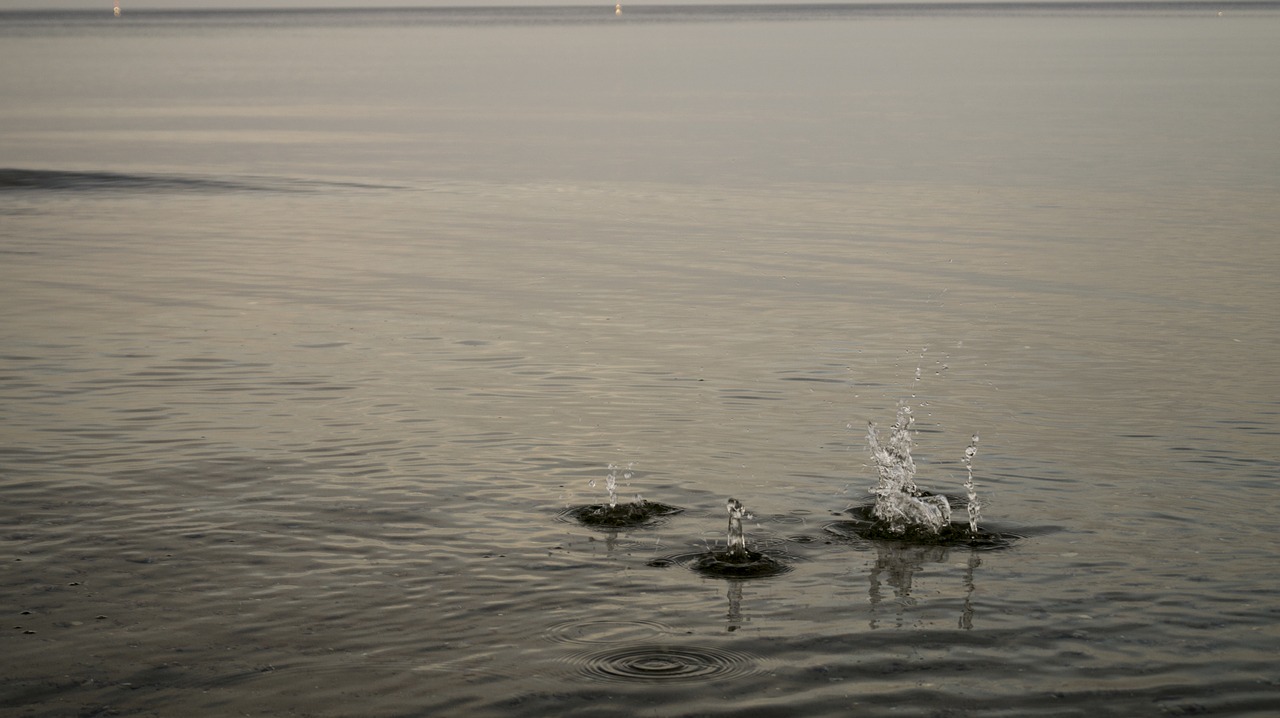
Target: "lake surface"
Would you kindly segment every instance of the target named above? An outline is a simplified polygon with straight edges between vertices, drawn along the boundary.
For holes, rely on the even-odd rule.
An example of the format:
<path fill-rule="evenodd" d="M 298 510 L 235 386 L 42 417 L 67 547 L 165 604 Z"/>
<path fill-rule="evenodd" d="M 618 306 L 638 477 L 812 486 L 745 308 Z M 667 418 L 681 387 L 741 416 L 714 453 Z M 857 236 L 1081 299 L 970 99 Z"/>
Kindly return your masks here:
<path fill-rule="evenodd" d="M 0 534 L 6 552 L 0 578 L 0 707 L 6 715 L 627 716 L 1059 716 L 1272 715 L 1280 703 L 1280 579 L 1276 570 L 1280 466 L 1280 4 L 1195 4 L 623 7 L 294 12 L 0 13 Z M 866 422 L 890 425 L 900 401 L 914 409 L 920 486 L 962 494 L 964 448 L 979 434 L 974 476 L 985 528 L 1020 537 L 999 551 L 862 540 L 833 531 L 873 486 Z M 791 571 L 754 581 L 705 578 L 676 558 L 724 545 L 727 497 L 746 504 L 748 543 L 785 559 Z M 685 509 L 650 527 L 602 532 L 561 516 L 565 508 L 602 502 L 608 465 L 632 466 L 618 491 Z"/>

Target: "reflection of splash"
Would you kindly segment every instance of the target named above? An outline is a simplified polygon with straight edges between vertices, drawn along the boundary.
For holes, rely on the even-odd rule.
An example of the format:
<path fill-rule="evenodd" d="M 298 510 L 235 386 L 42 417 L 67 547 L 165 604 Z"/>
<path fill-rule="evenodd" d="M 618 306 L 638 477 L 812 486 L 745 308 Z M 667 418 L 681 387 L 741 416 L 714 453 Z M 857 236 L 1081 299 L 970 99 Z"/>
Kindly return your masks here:
<path fill-rule="evenodd" d="M 972 596 L 975 590 L 974 576 L 975 570 L 981 563 L 978 552 L 970 550 L 964 577 L 965 596 L 962 611 L 957 627 L 965 631 L 972 629 L 973 616 L 974 612 L 972 601 Z"/>
<path fill-rule="evenodd" d="M 734 580 L 730 581 L 726 594 L 728 601 L 728 611 L 726 615 L 728 623 L 726 630 L 730 632 L 736 631 L 747 619 L 743 619 L 741 607 L 743 592 L 743 581 Z"/>
<path fill-rule="evenodd" d="M 615 558 L 619 548 L 619 532 L 616 530 L 611 530 L 604 534 L 603 540 L 595 536 L 588 536 L 588 542 L 592 544 L 603 542 L 605 555 L 608 558 Z"/>
<path fill-rule="evenodd" d="M 915 605 L 916 601 L 912 596 L 913 582 L 916 573 L 924 568 L 926 563 L 947 563 L 952 547 L 902 544 L 878 543 L 876 547 L 878 554 L 869 574 L 869 587 L 868 592 L 872 614 L 868 625 L 873 630 L 881 627 L 879 614 L 884 610 L 885 598 L 882 586 L 886 583 L 893 591 L 894 627 L 903 627 L 908 607 Z M 969 549 L 967 563 L 962 582 L 966 591 L 958 624 L 959 629 L 968 630 L 973 628 L 974 609 L 972 599 L 975 588 L 975 570 L 982 563 L 977 551 Z"/>

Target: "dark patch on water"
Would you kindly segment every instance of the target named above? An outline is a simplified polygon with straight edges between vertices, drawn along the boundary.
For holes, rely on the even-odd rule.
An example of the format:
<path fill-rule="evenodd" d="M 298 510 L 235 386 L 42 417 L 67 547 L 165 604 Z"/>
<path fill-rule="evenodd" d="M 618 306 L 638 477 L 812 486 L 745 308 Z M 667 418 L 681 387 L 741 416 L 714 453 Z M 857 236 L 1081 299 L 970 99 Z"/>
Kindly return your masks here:
<path fill-rule="evenodd" d="M 736 579 L 769 577 L 789 572 L 791 567 L 779 559 L 762 552 L 747 550 L 744 555 L 734 555 L 728 551 L 704 553 L 691 562 L 691 568 L 705 576 Z"/>
<path fill-rule="evenodd" d="M 745 558 L 732 555 L 726 550 L 715 550 L 680 554 L 658 558 L 648 561 L 646 565 L 657 568 L 663 568 L 678 564 L 689 568 L 704 576 L 715 578 L 735 579 L 767 578 L 788 573 L 792 570 L 791 561 L 796 560 L 794 556 L 774 548 L 763 551 L 747 550 Z"/>
<path fill-rule="evenodd" d="M 0 193 L 17 191 L 75 193 L 119 192 L 124 193 L 149 192 L 297 192 L 330 191 L 336 189 L 395 189 L 388 185 L 281 178 L 258 177 L 242 178 L 154 173 L 129 173 L 102 171 L 76 171 L 10 168 L 0 168 Z"/>
<path fill-rule="evenodd" d="M 907 544 L 958 547 L 967 547 L 983 550 L 1008 548 L 1024 536 L 1019 534 L 986 530 L 981 527 L 975 532 L 970 530 L 968 523 L 953 522 L 936 533 L 925 527 L 908 527 L 899 533 L 891 530 L 888 523 L 874 517 L 874 504 L 852 507 L 845 512 L 853 520 L 834 522 L 823 527 L 827 533 L 846 539 L 877 541 L 890 541 Z M 957 497 L 948 497 L 952 504 L 963 506 L 964 499 Z"/>
<path fill-rule="evenodd" d="M 563 519 L 573 519 L 586 526 L 594 528 L 613 529 L 645 526 L 654 524 L 666 517 L 683 512 L 683 508 L 650 501 L 620 503 L 612 507 L 605 504 L 596 504 L 573 507 L 564 511 L 559 515 Z"/>

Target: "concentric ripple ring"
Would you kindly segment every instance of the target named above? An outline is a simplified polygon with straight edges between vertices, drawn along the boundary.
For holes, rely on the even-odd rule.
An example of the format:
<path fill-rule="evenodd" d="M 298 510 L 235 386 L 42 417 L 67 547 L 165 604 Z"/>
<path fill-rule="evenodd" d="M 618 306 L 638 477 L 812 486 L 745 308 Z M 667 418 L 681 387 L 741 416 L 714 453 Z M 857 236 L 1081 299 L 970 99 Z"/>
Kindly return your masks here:
<path fill-rule="evenodd" d="M 568 621 L 550 626 L 545 633 L 548 638 L 557 642 L 585 644 L 602 644 L 631 643 L 637 640 L 660 640 L 662 636 L 673 633 L 671 626 L 654 621 L 638 620 L 595 620 L 593 621 Z"/>
<path fill-rule="evenodd" d="M 678 647 L 658 645 L 639 645 L 581 654 L 575 660 L 581 667 L 582 675 L 597 679 L 622 682 L 643 681 L 678 682 L 703 680 L 747 675 L 755 671 L 755 661 L 747 655 L 732 651 L 699 647 Z"/>

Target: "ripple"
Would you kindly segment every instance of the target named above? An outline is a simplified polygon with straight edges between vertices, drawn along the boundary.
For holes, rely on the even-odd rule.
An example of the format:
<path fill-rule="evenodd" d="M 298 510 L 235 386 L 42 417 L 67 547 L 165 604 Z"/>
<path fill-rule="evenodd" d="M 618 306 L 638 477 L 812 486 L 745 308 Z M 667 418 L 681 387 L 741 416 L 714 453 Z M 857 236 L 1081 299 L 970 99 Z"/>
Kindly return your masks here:
<path fill-rule="evenodd" d="M 770 523 L 787 524 L 801 524 L 806 523 L 806 517 L 793 514 L 781 514 L 764 517 L 764 520 Z"/>
<path fill-rule="evenodd" d="M 674 562 L 687 567 L 702 575 L 715 578 L 736 579 L 768 578 L 790 572 L 792 568 L 789 562 L 796 558 L 779 550 L 760 552 L 748 550 L 748 560 L 740 561 L 730 558 L 725 551 L 694 552 L 659 558 L 649 561 L 647 565 L 653 567 L 666 567 Z"/>
<path fill-rule="evenodd" d="M 655 502 L 641 501 L 637 503 L 620 503 L 613 507 L 602 504 L 596 504 L 572 507 L 563 511 L 558 514 L 559 520 L 566 521 L 571 519 L 591 528 L 612 529 L 639 527 L 656 523 L 668 516 L 683 512 L 682 508 Z"/>
<path fill-rule="evenodd" d="M 582 674 L 590 678 L 619 682 L 644 681 L 673 682 L 688 682 L 747 675 L 755 671 L 757 662 L 748 655 L 734 651 L 697 647 L 675 647 L 659 645 L 638 645 L 580 654 L 572 659 L 580 668 Z"/>
<path fill-rule="evenodd" d="M 601 644 L 626 643 L 644 639 L 649 639 L 673 633 L 671 626 L 654 621 L 638 620 L 576 620 L 563 622 L 550 626 L 545 632 L 546 637 L 556 642 L 586 644 Z"/>

